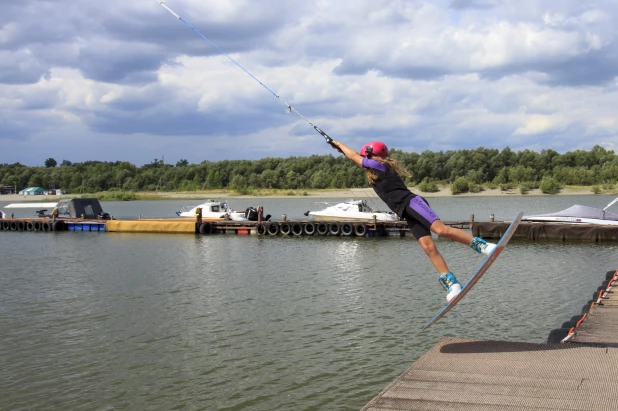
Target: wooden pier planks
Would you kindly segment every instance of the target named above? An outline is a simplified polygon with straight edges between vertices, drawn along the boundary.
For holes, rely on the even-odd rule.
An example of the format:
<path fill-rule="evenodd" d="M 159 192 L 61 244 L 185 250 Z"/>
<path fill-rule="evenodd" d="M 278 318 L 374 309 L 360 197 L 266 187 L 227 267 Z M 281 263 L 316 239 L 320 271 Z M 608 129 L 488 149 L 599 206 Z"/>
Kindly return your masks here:
<path fill-rule="evenodd" d="M 601 299 L 595 304 L 590 309 L 586 316 L 577 327 L 575 327 L 573 333 L 568 339 L 568 343 L 594 344 L 594 345 L 618 347 L 618 288 L 615 280 L 608 288 Z"/>
<path fill-rule="evenodd" d="M 605 292 L 573 330 L 564 343 L 550 345 L 512 342 L 453 339 L 443 339 L 409 368 L 406 372 L 362 409 L 367 411 L 394 410 L 500 410 L 618 410 L 618 288 L 614 288 L 618 277 L 618 271 L 606 273 L 608 279 L 602 286 Z"/>
<path fill-rule="evenodd" d="M 568 344 L 550 345 L 510 342 L 470 340 L 446 338 L 441 341 L 411 366 L 406 372 L 363 408 L 364 411 L 429 410 L 618 410 L 618 348 L 606 348 Z"/>
<path fill-rule="evenodd" d="M 567 344 L 578 343 L 592 344 L 602 346 L 609 346 L 618 347 L 618 304 L 615 302 L 607 304 L 596 305 L 591 308 L 587 316 L 575 330 L 573 335 L 568 339 Z"/>

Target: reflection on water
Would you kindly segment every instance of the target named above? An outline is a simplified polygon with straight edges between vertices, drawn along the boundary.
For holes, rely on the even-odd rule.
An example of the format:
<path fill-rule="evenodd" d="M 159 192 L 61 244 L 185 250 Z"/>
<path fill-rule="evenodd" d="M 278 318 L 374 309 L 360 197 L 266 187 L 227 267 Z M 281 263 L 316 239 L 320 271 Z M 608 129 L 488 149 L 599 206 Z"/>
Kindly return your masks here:
<path fill-rule="evenodd" d="M 86 233 L 0 233 L 3 254 L 0 275 L 0 359 L 2 363 L 0 409 L 259 409 L 359 409 L 444 336 L 544 343 L 549 331 L 579 312 L 608 272 L 617 268 L 617 244 L 512 241 L 490 271 L 452 312 L 424 333 L 420 329 L 443 305 L 445 296 L 430 263 L 418 245 L 411 238 L 277 238 L 221 235 L 211 236 Z M 432 199 L 432 205 L 444 219 L 466 219 L 470 213 L 512 216 L 519 208 L 531 213 L 561 210 L 564 199 L 555 197 L 553 206 L 535 198 L 502 199 Z M 480 265 L 482 258 L 466 247 L 447 240 L 436 241 L 452 269 L 463 281 Z M 106 211 L 118 215 L 156 215 L 175 205 L 165 202 L 136 202 L 123 204 L 103 204 Z M 313 199 L 276 200 L 264 198 L 263 205 L 274 215 L 286 212 L 290 218 L 299 218 Z M 611 199 L 583 197 L 576 202 L 605 206 Z"/>

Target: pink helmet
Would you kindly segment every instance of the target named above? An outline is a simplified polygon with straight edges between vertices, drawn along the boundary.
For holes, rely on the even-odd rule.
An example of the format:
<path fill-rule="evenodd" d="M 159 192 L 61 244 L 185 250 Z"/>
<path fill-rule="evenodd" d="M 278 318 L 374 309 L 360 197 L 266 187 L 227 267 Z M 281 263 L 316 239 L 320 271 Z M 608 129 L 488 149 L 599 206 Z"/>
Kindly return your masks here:
<path fill-rule="evenodd" d="M 366 157 L 376 156 L 384 158 L 388 157 L 388 148 L 384 143 L 380 142 L 371 142 L 362 146 L 360 153 L 361 156 Z"/>

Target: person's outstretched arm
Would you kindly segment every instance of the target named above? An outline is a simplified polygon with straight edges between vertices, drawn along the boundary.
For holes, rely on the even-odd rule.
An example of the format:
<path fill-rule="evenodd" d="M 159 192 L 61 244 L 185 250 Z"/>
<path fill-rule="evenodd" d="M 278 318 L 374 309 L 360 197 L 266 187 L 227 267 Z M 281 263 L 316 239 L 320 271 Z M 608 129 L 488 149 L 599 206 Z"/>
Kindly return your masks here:
<path fill-rule="evenodd" d="M 362 166 L 362 161 L 363 157 L 353 149 L 340 142 L 332 140 L 331 144 L 334 148 L 341 152 L 348 158 L 353 161 L 360 166 Z"/>

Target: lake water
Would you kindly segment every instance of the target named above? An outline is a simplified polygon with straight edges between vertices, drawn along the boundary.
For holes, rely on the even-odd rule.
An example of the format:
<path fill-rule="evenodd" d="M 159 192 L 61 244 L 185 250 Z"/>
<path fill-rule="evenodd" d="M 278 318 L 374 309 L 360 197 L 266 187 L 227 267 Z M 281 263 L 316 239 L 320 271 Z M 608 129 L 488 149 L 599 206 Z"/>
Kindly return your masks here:
<path fill-rule="evenodd" d="M 429 330 L 420 329 L 443 306 L 445 295 L 426 256 L 412 238 L 284 238 L 224 235 L 203 236 L 72 232 L 36 233 L 0 232 L 0 410 L 357 410 L 368 402 L 444 336 L 544 343 L 550 331 L 578 313 L 605 277 L 606 271 L 618 269 L 618 243 L 512 241 L 488 273 L 455 309 Z M 443 220 L 468 220 L 471 213 L 479 220 L 512 218 L 519 209 L 529 214 L 557 211 L 578 203 L 603 208 L 614 198 L 608 196 L 509 197 L 428 199 Z M 118 218 L 169 217 L 182 205 L 200 201 L 103 202 L 103 209 Z M 275 218 L 301 219 L 305 210 L 316 209 L 316 199 L 306 198 L 230 200 L 232 208 L 262 205 Z M 460 280 L 466 280 L 483 259 L 467 247 L 445 240 L 438 240 L 438 247 Z M 33 209 L 18 212 L 33 215 Z"/>

